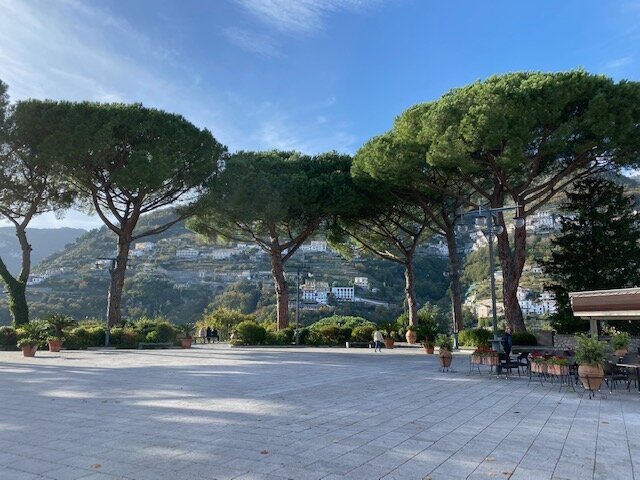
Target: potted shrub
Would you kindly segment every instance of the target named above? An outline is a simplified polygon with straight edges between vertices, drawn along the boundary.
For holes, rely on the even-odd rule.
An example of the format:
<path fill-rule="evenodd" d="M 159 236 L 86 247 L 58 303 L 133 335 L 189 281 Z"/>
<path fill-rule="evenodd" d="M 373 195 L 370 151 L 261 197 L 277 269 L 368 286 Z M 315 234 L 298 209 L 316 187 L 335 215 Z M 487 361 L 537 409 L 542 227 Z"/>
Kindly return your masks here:
<path fill-rule="evenodd" d="M 181 334 L 181 344 L 182 348 L 186 349 L 191 348 L 193 340 L 193 333 L 195 328 L 194 324 L 190 323 L 180 324 L 176 325 Z"/>
<path fill-rule="evenodd" d="M 576 363 L 579 363 L 578 375 L 585 389 L 592 391 L 599 390 L 604 377 L 604 372 L 603 368 L 605 360 L 605 352 L 604 345 L 598 339 L 581 335 L 576 337 L 577 347 L 575 351 Z"/>
<path fill-rule="evenodd" d="M 394 329 L 395 325 L 391 322 L 380 325 L 380 326 L 386 333 L 384 340 L 385 348 L 390 349 L 394 349 Z"/>
<path fill-rule="evenodd" d="M 546 361 L 547 371 L 548 375 L 564 376 L 568 375 L 568 360 L 562 356 L 557 355 L 550 358 Z"/>
<path fill-rule="evenodd" d="M 628 353 L 628 351 L 630 340 L 630 335 L 626 332 L 620 332 L 611 338 L 611 346 L 615 352 L 616 357 L 622 357 Z"/>
<path fill-rule="evenodd" d="M 532 352 L 531 373 L 546 374 L 547 372 L 547 364 L 545 359 L 541 352 Z"/>
<path fill-rule="evenodd" d="M 16 331 L 18 340 L 17 345 L 22 351 L 24 357 L 34 357 L 39 345 L 43 343 L 46 330 L 46 325 L 39 321 L 35 320 L 20 326 Z"/>
<path fill-rule="evenodd" d="M 73 327 L 77 325 L 77 322 L 72 318 L 66 315 L 60 314 L 51 314 L 43 319 L 46 325 L 48 333 L 47 338 L 50 352 L 60 352 L 65 335 L 65 329 Z"/>
<path fill-rule="evenodd" d="M 450 367 L 452 360 L 453 340 L 449 335 L 439 334 L 436 338 L 435 344 L 439 347 L 439 358 L 440 366 L 444 369 Z"/>
<path fill-rule="evenodd" d="M 405 335 L 406 339 L 409 344 L 415 344 L 417 339 L 416 326 L 414 325 L 408 325 L 407 328 Z"/>

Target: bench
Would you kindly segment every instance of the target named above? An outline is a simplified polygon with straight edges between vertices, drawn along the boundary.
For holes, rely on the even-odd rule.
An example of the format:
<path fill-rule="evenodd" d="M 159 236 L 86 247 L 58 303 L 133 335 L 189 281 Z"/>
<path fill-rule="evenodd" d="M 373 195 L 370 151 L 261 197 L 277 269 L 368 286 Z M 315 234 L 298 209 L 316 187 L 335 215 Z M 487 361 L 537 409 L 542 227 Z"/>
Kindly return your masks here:
<path fill-rule="evenodd" d="M 171 348 L 174 346 L 172 342 L 165 342 L 153 343 L 151 342 L 149 343 L 142 342 L 138 344 L 138 349 L 144 349 L 165 348 Z"/>

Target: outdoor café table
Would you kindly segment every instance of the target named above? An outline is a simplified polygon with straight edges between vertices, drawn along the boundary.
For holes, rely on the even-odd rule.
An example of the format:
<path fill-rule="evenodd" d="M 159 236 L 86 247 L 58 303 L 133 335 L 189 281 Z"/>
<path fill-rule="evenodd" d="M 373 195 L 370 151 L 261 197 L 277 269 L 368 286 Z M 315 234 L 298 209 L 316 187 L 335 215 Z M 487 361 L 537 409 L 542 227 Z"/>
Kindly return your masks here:
<path fill-rule="evenodd" d="M 638 391 L 640 392 L 640 364 L 636 363 L 637 364 L 630 363 L 632 364 L 626 363 L 617 363 L 616 366 L 620 367 L 624 367 L 628 369 L 634 369 L 636 373 Z"/>

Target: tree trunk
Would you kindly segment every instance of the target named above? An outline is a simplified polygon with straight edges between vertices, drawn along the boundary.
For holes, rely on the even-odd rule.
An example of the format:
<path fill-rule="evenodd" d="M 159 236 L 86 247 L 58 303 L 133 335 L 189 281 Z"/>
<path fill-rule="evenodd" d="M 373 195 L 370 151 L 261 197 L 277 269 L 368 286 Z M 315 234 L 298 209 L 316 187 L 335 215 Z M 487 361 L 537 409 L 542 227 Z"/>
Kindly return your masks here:
<path fill-rule="evenodd" d="M 413 263 L 413 256 L 408 254 L 405 265 L 405 298 L 407 303 L 409 319 L 408 317 L 409 325 L 417 325 L 418 321 L 418 311 L 415 293 L 415 279 Z"/>
<path fill-rule="evenodd" d="M 445 235 L 447 242 L 450 269 L 451 293 L 451 299 L 453 318 L 453 325 L 454 333 L 461 332 L 464 328 L 462 312 L 462 300 L 460 280 L 460 262 L 455 237 L 455 233 L 452 224 L 452 228 L 445 231 Z"/>
<path fill-rule="evenodd" d="M 498 253 L 503 275 L 503 302 L 506 320 L 513 332 L 526 332 L 526 328 L 521 308 L 517 299 L 517 291 L 524 266 L 526 257 L 526 227 L 515 228 L 513 252 L 510 247 L 508 233 L 506 230 L 501 234 L 497 235 Z M 501 218 L 501 224 L 504 225 L 504 223 Z"/>
<path fill-rule="evenodd" d="M 275 283 L 277 310 L 277 330 L 281 330 L 287 328 L 289 325 L 289 298 L 288 285 L 284 273 L 284 267 L 281 254 L 279 251 L 273 251 L 270 253 L 272 266 L 272 275 Z"/>
<path fill-rule="evenodd" d="M 111 279 L 108 302 L 108 324 L 110 328 L 121 323 L 121 313 L 122 297 L 129 252 L 131 243 L 130 236 L 119 236 L 117 247 L 117 255 L 114 268 L 111 274 Z"/>

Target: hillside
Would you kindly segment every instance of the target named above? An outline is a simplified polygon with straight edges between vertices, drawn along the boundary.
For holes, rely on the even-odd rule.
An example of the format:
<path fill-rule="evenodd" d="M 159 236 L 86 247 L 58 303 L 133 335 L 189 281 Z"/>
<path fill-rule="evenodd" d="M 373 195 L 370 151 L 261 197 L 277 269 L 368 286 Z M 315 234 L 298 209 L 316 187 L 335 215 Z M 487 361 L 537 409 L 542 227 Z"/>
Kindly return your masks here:
<path fill-rule="evenodd" d="M 41 229 L 30 228 L 27 231 L 28 239 L 32 246 L 32 265 L 36 266 L 44 259 L 58 252 L 64 251 L 66 245 L 72 243 L 79 237 L 86 233 L 86 230 L 73 228 Z M 0 227 L 0 255 L 12 274 L 17 274 L 20 268 L 21 258 L 21 251 L 19 243 L 15 235 L 15 229 L 12 227 Z"/>
<path fill-rule="evenodd" d="M 161 234 L 140 239 L 132 250 L 125 286 L 123 311 L 125 316 L 164 315 L 175 321 L 196 321 L 208 305 L 226 291 L 223 305 L 241 305 L 235 292 L 256 288 L 261 302 L 252 304 L 262 318 L 271 318 L 275 301 L 268 257 L 251 244 L 214 245 L 187 229 L 182 221 Z M 103 268 L 96 268 L 97 258 L 115 256 L 116 236 L 105 227 L 84 233 L 62 251 L 51 255 L 39 264 L 33 272 L 40 282 L 27 289 L 33 317 L 55 311 L 67 313 L 77 318 L 104 316 L 109 278 L 108 272 Z M 297 273 L 300 268 L 300 284 L 310 280 L 326 282 L 331 286 L 349 286 L 354 284 L 354 277 L 368 277 L 370 288 L 356 288 L 356 297 L 368 299 L 368 303 L 338 304 L 329 309 L 345 313 L 366 315 L 371 318 L 390 319 L 402 311 L 404 281 L 402 269 L 399 265 L 373 258 L 358 258 L 348 262 L 331 251 L 297 251 L 286 265 L 290 286 L 291 301 L 295 301 Z M 442 273 L 446 267 L 446 258 L 430 255 L 423 248 L 416 261 L 418 301 L 422 304 L 427 301 L 447 304 L 448 280 Z M 163 223 L 172 218 L 172 210 L 165 210 L 142 218 L 139 230 Z M 9 322 L 8 311 L 0 305 L 0 324 Z M 308 312 L 300 318 L 312 318 Z M 384 308 L 380 304 L 389 304 L 391 309 Z"/>

